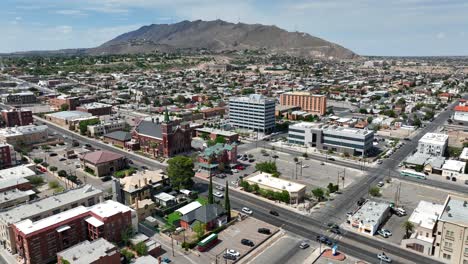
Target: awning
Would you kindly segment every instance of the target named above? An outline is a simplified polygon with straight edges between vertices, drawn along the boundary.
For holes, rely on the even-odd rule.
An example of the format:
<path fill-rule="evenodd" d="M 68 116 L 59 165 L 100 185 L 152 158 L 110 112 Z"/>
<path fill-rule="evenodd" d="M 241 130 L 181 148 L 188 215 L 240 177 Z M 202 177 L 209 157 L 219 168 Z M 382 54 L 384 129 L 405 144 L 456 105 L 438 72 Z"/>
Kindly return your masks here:
<path fill-rule="evenodd" d="M 56 231 L 60 233 L 61 232 L 65 231 L 71 228 L 71 227 L 67 225 L 63 225 L 65 226 L 62 226 L 56 229 Z"/>
<path fill-rule="evenodd" d="M 91 218 L 87 218 L 85 221 L 95 227 L 99 227 L 103 225 L 104 225 L 104 223 L 96 218 L 94 217 L 89 217 Z"/>

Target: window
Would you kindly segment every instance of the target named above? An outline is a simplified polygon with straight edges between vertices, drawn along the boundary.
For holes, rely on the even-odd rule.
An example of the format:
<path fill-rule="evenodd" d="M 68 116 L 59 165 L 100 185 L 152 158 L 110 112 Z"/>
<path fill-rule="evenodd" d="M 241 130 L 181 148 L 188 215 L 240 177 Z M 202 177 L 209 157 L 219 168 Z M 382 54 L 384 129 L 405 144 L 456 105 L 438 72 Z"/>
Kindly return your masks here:
<path fill-rule="evenodd" d="M 446 231 L 446 236 L 449 237 L 454 237 L 454 232 L 449 230 Z"/>
<path fill-rule="evenodd" d="M 444 259 L 450 260 L 451 259 L 451 255 L 449 254 L 444 253 L 443 256 Z"/>
<path fill-rule="evenodd" d="M 444 247 L 452 248 L 452 243 L 450 242 L 445 242 L 444 245 Z"/>

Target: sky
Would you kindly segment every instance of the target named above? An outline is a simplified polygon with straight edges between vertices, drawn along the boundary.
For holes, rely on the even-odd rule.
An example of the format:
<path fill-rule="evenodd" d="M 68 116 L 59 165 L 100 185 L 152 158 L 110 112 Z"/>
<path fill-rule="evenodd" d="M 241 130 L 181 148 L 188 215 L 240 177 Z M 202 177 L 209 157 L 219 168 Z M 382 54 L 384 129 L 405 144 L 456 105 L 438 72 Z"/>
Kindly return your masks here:
<path fill-rule="evenodd" d="M 176 23 L 185 20 L 211 20 L 220 19 L 231 22 L 256 23 L 277 26 L 287 30 L 304 32 L 337 43 L 361 55 L 402 56 L 429 56 L 468 55 L 468 1 L 464 0 L 0 0 L 0 53 L 33 50 L 51 50 L 67 48 L 87 48 L 97 46 L 123 33 L 137 29 L 143 25 Z"/>

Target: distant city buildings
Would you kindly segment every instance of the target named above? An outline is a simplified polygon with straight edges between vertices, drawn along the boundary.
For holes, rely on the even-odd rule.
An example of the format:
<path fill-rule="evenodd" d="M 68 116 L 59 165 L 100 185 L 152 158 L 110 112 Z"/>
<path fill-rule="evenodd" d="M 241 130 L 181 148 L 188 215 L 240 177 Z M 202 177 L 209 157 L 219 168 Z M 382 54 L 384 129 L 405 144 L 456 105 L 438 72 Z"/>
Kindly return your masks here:
<path fill-rule="evenodd" d="M 288 92 L 280 95 L 279 101 L 282 106 L 298 106 L 304 111 L 321 116 L 326 114 L 327 106 L 327 99 L 325 95 L 320 95 L 312 94 L 309 92 Z"/>
<path fill-rule="evenodd" d="M 1 114 L 2 114 L 3 119 L 7 127 L 24 126 L 33 124 L 33 120 L 32 111 L 28 110 L 18 109 L 14 109 L 10 110 L 2 110 Z"/>
<path fill-rule="evenodd" d="M 36 126 L 34 125 L 28 125 L 26 126 L 22 126 L 0 129 L 0 142 L 4 142 L 10 144 L 14 146 L 18 146 L 23 144 L 26 145 L 32 145 L 37 143 L 41 143 L 47 141 L 48 137 L 48 127 L 45 125 Z"/>
<path fill-rule="evenodd" d="M 122 120 L 121 120 L 116 121 L 102 122 L 101 123 L 94 125 L 89 125 L 87 129 L 89 131 L 89 135 L 93 137 L 98 136 L 102 136 L 102 135 L 116 131 L 124 130 L 125 126 L 126 126 L 126 122 Z"/>
<path fill-rule="evenodd" d="M 234 127 L 248 129 L 267 133 L 273 131 L 275 127 L 275 101 L 258 94 L 253 94 L 247 97 L 233 97 L 229 99 L 229 124 Z"/>
<path fill-rule="evenodd" d="M 78 111 L 89 113 L 95 116 L 110 115 L 112 112 L 112 107 L 111 105 L 100 103 L 94 102 L 92 103 L 84 104 L 77 107 L 76 108 L 77 112 Z"/>
<path fill-rule="evenodd" d="M 32 104 L 37 102 L 37 99 L 35 94 L 31 92 L 18 92 L 20 93 L 16 93 L 5 95 L 2 99 L 2 101 L 6 104 L 19 105 L 28 104 Z"/>

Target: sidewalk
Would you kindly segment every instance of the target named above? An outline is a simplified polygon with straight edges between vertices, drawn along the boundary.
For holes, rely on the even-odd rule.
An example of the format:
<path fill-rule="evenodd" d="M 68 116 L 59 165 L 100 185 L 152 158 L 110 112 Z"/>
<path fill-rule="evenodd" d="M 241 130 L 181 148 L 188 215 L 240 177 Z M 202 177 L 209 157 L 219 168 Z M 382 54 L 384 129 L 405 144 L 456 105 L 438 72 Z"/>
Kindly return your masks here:
<path fill-rule="evenodd" d="M 15 256 L 14 256 L 9 252 L 3 248 L 3 245 L 0 249 L 0 263 L 10 264 L 11 263 L 18 263 L 18 262 Z"/>

